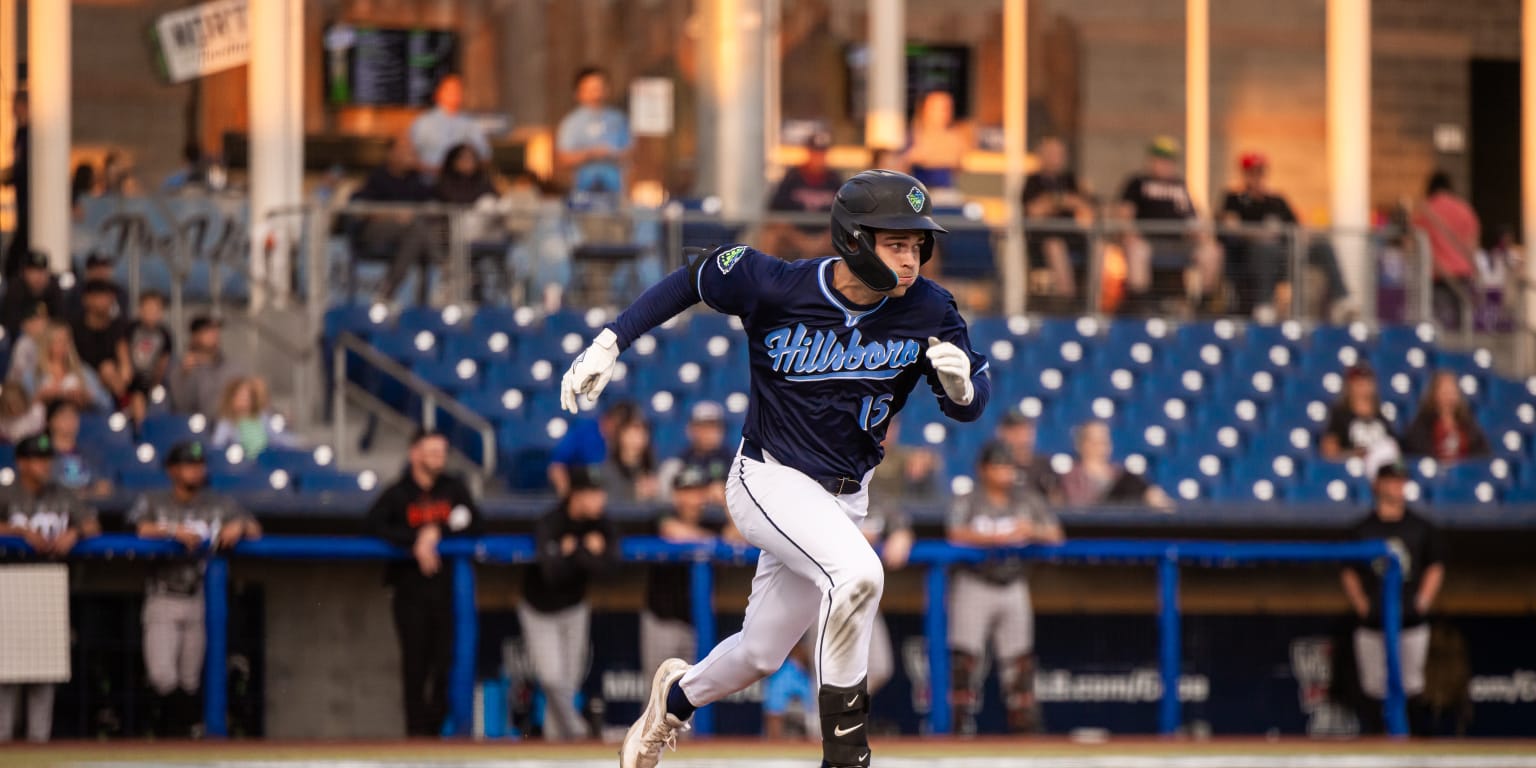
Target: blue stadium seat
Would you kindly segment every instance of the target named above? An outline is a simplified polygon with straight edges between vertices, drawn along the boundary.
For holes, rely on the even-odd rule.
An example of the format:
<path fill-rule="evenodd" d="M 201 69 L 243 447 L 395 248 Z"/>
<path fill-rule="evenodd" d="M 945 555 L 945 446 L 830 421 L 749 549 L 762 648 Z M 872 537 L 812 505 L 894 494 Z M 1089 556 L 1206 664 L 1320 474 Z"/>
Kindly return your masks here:
<path fill-rule="evenodd" d="M 142 427 L 143 441 L 154 446 L 157 452 L 161 454 L 177 443 L 189 440 L 207 440 L 209 436 L 207 420 L 199 416 L 190 417 L 180 414 L 160 414 L 147 417 Z M 199 424 L 203 425 L 201 429 L 194 429 Z"/>
<path fill-rule="evenodd" d="M 344 332 L 349 332 L 364 338 L 368 338 L 390 326 L 387 312 L 381 307 L 377 309 L 365 304 L 348 304 L 327 309 L 323 319 L 323 332 L 326 339 L 334 339 Z"/>
<path fill-rule="evenodd" d="M 165 489 L 170 487 L 170 480 L 164 469 L 156 464 L 136 464 L 119 468 L 117 475 L 117 487 L 120 491 L 128 493 L 137 493 L 147 491 Z"/>
<path fill-rule="evenodd" d="M 428 363 L 437 361 L 441 353 L 441 343 L 436 334 L 428 330 L 392 329 L 376 334 L 372 341 L 373 346 L 382 354 L 390 358 L 408 365 L 421 362 Z"/>
<path fill-rule="evenodd" d="M 361 486 L 361 473 L 330 470 L 332 471 L 310 471 L 300 474 L 296 480 L 298 490 L 304 494 L 317 493 L 335 493 L 358 492 L 365 490 Z"/>

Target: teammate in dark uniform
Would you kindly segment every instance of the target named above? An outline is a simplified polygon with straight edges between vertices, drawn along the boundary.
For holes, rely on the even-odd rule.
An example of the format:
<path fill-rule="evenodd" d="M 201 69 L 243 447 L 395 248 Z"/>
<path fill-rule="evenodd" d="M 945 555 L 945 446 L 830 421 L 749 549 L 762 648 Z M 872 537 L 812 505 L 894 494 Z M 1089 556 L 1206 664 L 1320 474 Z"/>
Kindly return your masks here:
<path fill-rule="evenodd" d="M 578 396 L 594 401 L 608 382 L 619 354 L 643 333 L 698 303 L 741 318 L 748 338 L 752 394 L 742 443 L 726 484 L 729 513 L 747 540 L 762 550 L 742 631 L 726 639 L 695 666 L 670 658 L 657 670 L 646 709 L 621 746 L 621 768 L 652 768 L 696 709 L 744 688 L 776 670 L 807 628 L 815 623 L 824 760 L 830 767 L 868 766 L 866 672 L 872 627 L 883 587 L 883 565 L 856 525 L 867 512 L 869 475 L 883 456 L 882 442 L 890 417 L 901 410 L 920 381 L 926 380 L 942 411 L 957 421 L 978 419 L 990 393 L 986 359 L 972 350 L 965 323 L 949 293 L 918 274 L 942 228 L 931 219 L 932 203 L 924 186 L 906 174 L 878 170 L 859 173 L 838 190 L 831 217 L 835 257 L 787 263 L 743 245 L 720 247 L 660 281 L 599 334 L 562 379 L 562 405 L 574 413 Z"/>

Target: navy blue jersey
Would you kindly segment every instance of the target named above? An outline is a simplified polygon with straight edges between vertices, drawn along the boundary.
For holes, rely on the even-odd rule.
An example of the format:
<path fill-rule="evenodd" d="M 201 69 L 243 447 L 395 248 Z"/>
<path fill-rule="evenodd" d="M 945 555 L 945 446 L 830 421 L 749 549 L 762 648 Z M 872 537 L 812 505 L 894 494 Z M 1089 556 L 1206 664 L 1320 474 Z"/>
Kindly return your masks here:
<path fill-rule="evenodd" d="M 926 379 L 942 410 L 951 418 L 968 422 L 980 416 L 990 394 L 986 359 L 972 350 L 965 323 L 948 291 L 921 276 L 901 298 L 888 297 L 871 306 L 855 305 L 831 287 L 836 257 L 787 263 L 743 245 L 717 249 L 660 282 L 610 325 L 623 347 L 666 318 L 699 301 L 720 312 L 740 316 L 748 338 L 752 388 L 743 435 L 782 463 L 815 478 L 861 478 L 883 458 L 882 442 L 891 417 L 901 410 L 920 379 Z M 963 407 L 948 399 L 925 353 L 930 335 L 955 344 L 970 355 L 975 398 Z"/>

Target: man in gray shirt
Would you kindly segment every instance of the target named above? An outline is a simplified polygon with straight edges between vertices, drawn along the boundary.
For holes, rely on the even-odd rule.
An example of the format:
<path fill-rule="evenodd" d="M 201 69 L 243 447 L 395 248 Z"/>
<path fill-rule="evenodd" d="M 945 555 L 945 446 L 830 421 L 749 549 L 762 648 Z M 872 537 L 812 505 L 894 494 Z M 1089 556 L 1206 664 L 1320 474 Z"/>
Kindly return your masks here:
<path fill-rule="evenodd" d="M 954 573 L 949 604 L 949 646 L 952 658 L 952 704 L 958 733 L 974 732 L 974 716 L 980 704 L 981 662 L 989 643 L 1000 674 L 1009 730 L 1016 733 L 1035 732 L 1039 727 L 1038 709 L 1033 694 L 1033 616 L 1027 581 L 1027 566 L 1021 559 L 1004 555 L 980 564 L 960 568 Z M 953 500 L 948 521 L 948 539 L 952 544 L 991 548 L 1013 548 L 1036 542 L 1056 545 L 1064 539 L 1060 525 L 1035 489 L 1018 483 L 1018 470 L 1012 450 L 996 441 L 984 447 L 978 461 L 975 490 Z"/>
<path fill-rule="evenodd" d="M 187 349 L 168 375 L 168 386 L 172 407 L 178 413 L 191 415 L 200 413 L 210 418 L 216 417 L 224 390 L 229 381 L 243 374 L 242 367 L 226 358 L 222 350 L 221 321 L 210 316 L 199 316 L 191 321 Z"/>
<path fill-rule="evenodd" d="M 195 732 L 200 719 L 196 694 L 200 686 L 205 644 L 203 578 L 204 564 L 199 560 L 183 560 L 159 564 L 148 577 L 142 618 L 144 655 L 148 682 L 160 699 L 160 734 L 184 737 Z M 260 525 L 231 499 L 206 491 L 206 450 L 200 442 L 188 441 L 173 446 L 165 459 L 172 486 L 169 490 L 147 492 L 139 497 L 127 517 L 141 538 L 171 538 L 182 544 L 189 553 L 200 552 L 206 547 L 225 548 L 260 536 Z"/>

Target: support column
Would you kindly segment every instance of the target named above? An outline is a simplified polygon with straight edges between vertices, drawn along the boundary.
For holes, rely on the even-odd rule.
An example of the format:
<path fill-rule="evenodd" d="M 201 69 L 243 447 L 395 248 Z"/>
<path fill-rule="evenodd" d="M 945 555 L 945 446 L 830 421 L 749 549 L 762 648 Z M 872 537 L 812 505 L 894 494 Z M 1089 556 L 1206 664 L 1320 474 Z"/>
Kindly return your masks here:
<path fill-rule="evenodd" d="M 1020 314 L 1026 310 L 1027 292 L 1027 274 L 1021 196 L 1023 187 L 1027 137 L 1028 63 L 1027 51 L 1028 35 L 1028 0 L 1004 0 L 1003 13 L 1004 37 L 1004 119 L 1005 157 L 1004 192 L 1009 223 L 1004 244 L 1002 265 L 1004 309 L 1009 315 Z"/>
<path fill-rule="evenodd" d="M 1525 254 L 1525 282 L 1527 286 L 1536 285 L 1536 244 L 1536 0 L 1523 0 L 1522 15 L 1522 45 L 1521 62 L 1522 80 L 1521 131 L 1522 227 L 1521 240 Z M 1530 328 L 1536 320 L 1536 294 L 1528 292 L 1518 299 L 1523 306 L 1526 329 Z M 1523 354 L 1527 355 L 1520 373 L 1525 376 L 1533 373 L 1529 364 L 1529 339 L 1522 338 L 1518 340 Z"/>
<path fill-rule="evenodd" d="M 1356 301 L 1365 317 L 1375 316 L 1374 271 L 1369 261 L 1366 233 L 1370 224 L 1370 141 L 1371 59 L 1370 0 L 1328 0 L 1326 40 L 1327 70 L 1327 149 L 1330 189 L 1331 225 L 1341 230 L 1333 241 L 1349 293 Z"/>
<path fill-rule="evenodd" d="M 900 149 L 906 145 L 906 111 L 905 0 L 869 0 L 868 9 L 869 34 L 866 106 L 865 145 L 872 148 Z"/>
<path fill-rule="evenodd" d="M 71 2 L 30 2 L 28 6 L 28 84 L 30 112 L 30 242 L 33 249 L 45 251 L 49 255 L 54 271 L 62 271 L 70 265 L 70 242 L 69 204 L 71 127 Z M 11 104 L 3 106 L 9 112 Z"/>
<path fill-rule="evenodd" d="M 712 48 L 713 67 L 708 69 L 707 98 L 715 104 L 713 125 L 705 125 L 713 134 L 713 191 L 721 197 L 723 215 L 730 219 L 752 219 L 759 214 L 765 202 L 764 80 L 761 70 L 764 54 L 764 0 L 709 0 L 707 45 Z"/>
<path fill-rule="evenodd" d="M 251 55 L 248 71 L 250 159 L 251 251 L 251 286 L 253 307 L 259 307 L 269 300 L 281 307 L 286 302 L 291 286 L 289 247 L 298 240 L 301 216 L 268 217 L 270 212 L 302 203 L 303 143 L 303 9 L 301 0 L 266 0 L 250 4 L 249 13 Z"/>
<path fill-rule="evenodd" d="M 14 162 L 12 140 L 11 107 L 14 94 L 18 86 L 18 69 L 17 65 L 20 43 L 18 36 L 18 0 L 0 0 L 0 108 L 6 130 L 0 132 L 0 169 L 10 168 Z M 0 231 L 12 231 L 17 225 L 10 208 L 14 205 L 14 194 L 10 186 L 0 187 Z"/>
<path fill-rule="evenodd" d="M 1192 200 L 1199 210 L 1210 212 L 1210 130 L 1209 105 L 1209 0 L 1186 0 L 1186 77 L 1185 178 Z"/>

